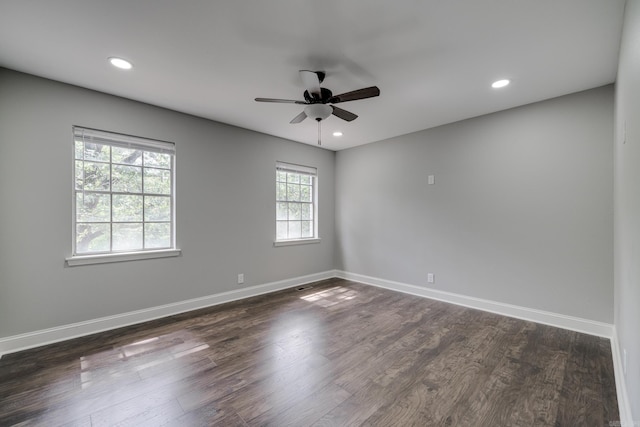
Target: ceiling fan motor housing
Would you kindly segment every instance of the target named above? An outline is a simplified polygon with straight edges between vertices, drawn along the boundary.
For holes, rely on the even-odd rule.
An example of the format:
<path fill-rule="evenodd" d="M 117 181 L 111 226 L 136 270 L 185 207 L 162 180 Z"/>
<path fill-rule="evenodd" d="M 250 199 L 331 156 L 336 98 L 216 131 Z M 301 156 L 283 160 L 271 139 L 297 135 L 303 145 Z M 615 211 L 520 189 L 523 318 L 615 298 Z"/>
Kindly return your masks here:
<path fill-rule="evenodd" d="M 332 93 L 329 89 L 325 88 L 320 88 L 320 93 L 312 93 L 310 94 L 308 90 L 305 90 L 303 95 L 306 101 L 310 103 L 327 103 L 332 97 Z"/>

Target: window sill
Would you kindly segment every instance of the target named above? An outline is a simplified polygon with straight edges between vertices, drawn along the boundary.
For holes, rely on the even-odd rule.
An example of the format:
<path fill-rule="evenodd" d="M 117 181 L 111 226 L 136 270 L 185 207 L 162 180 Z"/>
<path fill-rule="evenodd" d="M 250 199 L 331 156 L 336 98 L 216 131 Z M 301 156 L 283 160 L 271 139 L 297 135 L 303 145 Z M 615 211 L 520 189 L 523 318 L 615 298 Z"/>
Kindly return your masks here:
<path fill-rule="evenodd" d="M 319 238 L 315 238 L 311 239 L 297 239 L 287 240 L 275 241 L 273 245 L 276 247 L 285 246 L 298 245 L 307 244 L 318 243 L 322 240 Z"/>
<path fill-rule="evenodd" d="M 66 258 L 66 262 L 68 266 L 75 266 L 107 263 L 131 261 L 138 260 L 160 258 L 181 256 L 181 249 L 169 249 L 167 250 L 148 251 L 138 252 L 133 252 L 110 254 L 89 255 L 75 256 Z"/>

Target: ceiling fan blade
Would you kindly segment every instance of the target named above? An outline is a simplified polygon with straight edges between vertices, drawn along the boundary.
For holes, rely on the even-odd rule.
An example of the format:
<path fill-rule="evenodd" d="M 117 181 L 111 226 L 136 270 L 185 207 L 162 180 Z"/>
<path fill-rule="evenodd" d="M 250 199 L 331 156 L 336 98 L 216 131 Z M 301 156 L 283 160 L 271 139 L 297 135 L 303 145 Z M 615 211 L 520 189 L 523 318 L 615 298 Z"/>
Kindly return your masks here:
<path fill-rule="evenodd" d="M 311 94 L 320 96 L 321 91 L 320 86 L 320 77 L 317 72 L 306 70 L 300 70 L 299 73 L 303 84 L 306 90 Z"/>
<path fill-rule="evenodd" d="M 380 91 L 377 86 L 373 86 L 345 93 L 331 97 L 328 101 L 328 103 L 337 103 L 375 97 L 380 95 Z"/>
<path fill-rule="evenodd" d="M 282 103 L 286 103 L 299 104 L 305 105 L 309 103 L 305 101 L 293 100 L 282 99 L 264 98 L 255 98 L 255 101 L 260 102 Z"/>
<path fill-rule="evenodd" d="M 304 110 L 300 114 L 293 118 L 290 122 L 290 124 L 294 124 L 302 122 L 307 116 Z"/>
<path fill-rule="evenodd" d="M 332 110 L 332 114 L 344 120 L 349 122 L 355 120 L 358 116 L 355 114 L 343 109 L 333 106 L 332 105 L 333 112 Z"/>

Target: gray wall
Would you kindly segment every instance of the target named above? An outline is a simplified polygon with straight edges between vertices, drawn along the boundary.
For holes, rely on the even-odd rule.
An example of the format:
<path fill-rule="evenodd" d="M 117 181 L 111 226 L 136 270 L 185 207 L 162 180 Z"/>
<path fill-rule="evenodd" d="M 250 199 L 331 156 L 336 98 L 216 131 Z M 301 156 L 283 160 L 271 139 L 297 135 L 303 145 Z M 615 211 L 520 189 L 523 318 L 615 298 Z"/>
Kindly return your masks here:
<path fill-rule="evenodd" d="M 336 223 L 338 268 L 351 272 L 426 287 L 427 272 L 435 273 L 434 289 L 609 323 L 613 320 L 613 86 L 608 86 L 338 152 L 336 158 Z M 428 175 L 435 175 L 435 185 L 428 185 Z"/>
<path fill-rule="evenodd" d="M 0 338 L 237 289 L 236 273 L 245 273 L 245 287 L 335 269 L 424 286 L 428 272 L 436 273 L 435 289 L 610 323 L 613 319 L 613 144 L 613 88 L 608 86 L 335 153 L 139 103 L 19 73 L 0 69 L 0 278 Z M 72 145 L 71 128 L 73 124 L 177 142 L 178 244 L 184 255 L 176 258 L 65 268 L 63 264 L 71 249 Z M 274 248 L 274 168 L 276 159 L 319 167 L 321 244 Z M 427 175 L 435 175 L 436 185 L 427 185 Z"/>
<path fill-rule="evenodd" d="M 630 0 L 626 3 L 625 19 L 620 52 L 620 58 L 616 88 L 615 189 L 615 322 L 621 355 L 626 348 L 628 364 L 626 379 L 627 389 L 634 420 L 640 423 L 640 179 L 640 1 Z"/>
<path fill-rule="evenodd" d="M 334 269 L 334 152 L 272 137 L 147 105 L 7 70 L 0 69 L 0 261 L 0 337 L 4 337 L 170 303 L 250 286 Z M 175 142 L 177 151 L 177 242 L 183 253 L 182 257 L 68 268 L 63 261 L 71 252 L 72 164 L 72 124 Z M 277 160 L 318 167 L 320 199 L 319 225 L 322 242 L 318 244 L 274 248 L 275 222 L 275 164 Z M 237 273 L 245 273 L 245 285 L 236 285 Z"/>

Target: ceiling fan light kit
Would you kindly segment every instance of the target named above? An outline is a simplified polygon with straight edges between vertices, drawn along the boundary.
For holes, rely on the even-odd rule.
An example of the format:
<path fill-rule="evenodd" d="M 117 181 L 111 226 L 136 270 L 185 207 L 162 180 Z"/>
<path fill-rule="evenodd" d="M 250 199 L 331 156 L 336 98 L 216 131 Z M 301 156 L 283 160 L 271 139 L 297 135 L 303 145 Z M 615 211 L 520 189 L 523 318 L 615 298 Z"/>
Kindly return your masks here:
<path fill-rule="evenodd" d="M 320 122 L 332 115 L 349 122 L 355 120 L 358 116 L 352 112 L 327 104 L 332 104 L 369 98 L 379 96 L 380 92 L 379 88 L 375 86 L 364 88 L 334 96 L 330 89 L 319 87 L 326 75 L 325 72 L 319 71 L 300 70 L 299 73 L 303 84 L 306 90 L 303 93 L 304 101 L 298 100 L 279 99 L 269 98 L 255 98 L 255 101 L 261 102 L 282 103 L 290 103 L 306 105 L 303 111 L 290 121 L 291 124 L 296 124 L 301 122 L 308 117 L 318 121 L 318 144 L 321 145 Z"/>
<path fill-rule="evenodd" d="M 306 115 L 308 117 L 318 121 L 323 120 L 329 117 L 333 112 L 333 110 L 331 106 L 324 104 L 311 104 L 304 108 L 304 112 Z"/>

